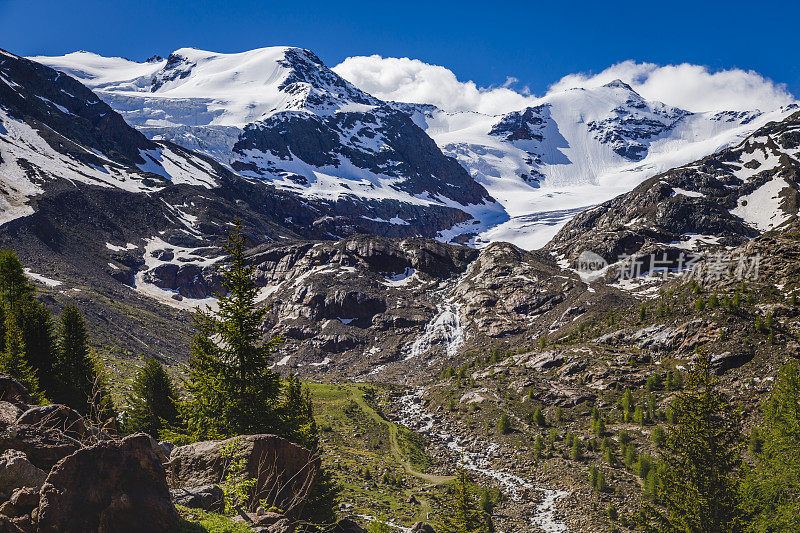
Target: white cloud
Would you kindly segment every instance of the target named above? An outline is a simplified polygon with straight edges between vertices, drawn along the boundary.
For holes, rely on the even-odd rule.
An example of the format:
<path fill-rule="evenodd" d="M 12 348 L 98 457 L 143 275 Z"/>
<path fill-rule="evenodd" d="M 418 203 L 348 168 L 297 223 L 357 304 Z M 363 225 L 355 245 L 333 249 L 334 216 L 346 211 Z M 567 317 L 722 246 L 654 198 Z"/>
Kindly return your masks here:
<path fill-rule="evenodd" d="M 488 114 L 499 114 L 524 108 L 533 98 L 514 90 L 509 87 L 515 80 L 509 77 L 502 87 L 486 88 L 479 87 L 472 81 L 463 82 L 458 80 L 454 73 L 445 67 L 425 63 L 419 60 L 406 58 L 384 58 L 377 55 L 349 57 L 332 69 L 338 74 L 363 90 L 381 99 L 407 102 L 432 104 L 446 111 L 476 111 Z"/>
<path fill-rule="evenodd" d="M 612 66 L 597 74 L 578 73 L 565 76 L 549 88 L 548 94 L 578 87 L 591 88 L 618 79 L 625 81 L 645 98 L 696 112 L 708 111 L 758 109 L 769 111 L 795 101 L 784 84 L 779 84 L 753 71 L 734 69 L 713 72 L 703 66 L 687 64 L 661 66 L 651 63 L 639 63 L 629 60 Z M 384 58 L 379 55 L 349 57 L 332 69 L 363 90 L 381 99 L 407 102 L 432 104 L 446 111 L 476 111 L 488 114 L 501 114 L 535 104 L 537 100 L 526 88 L 521 91 L 515 90 L 511 86 L 518 81 L 510 75 L 502 86 L 484 88 L 471 81 L 461 81 L 447 68 L 408 58 Z"/>
<path fill-rule="evenodd" d="M 619 79 L 629 84 L 647 100 L 660 101 L 670 105 L 697 112 L 705 111 L 758 109 L 769 111 L 796 101 L 783 84 L 776 83 L 751 70 L 732 69 L 713 72 L 704 66 L 685 63 L 677 65 L 660 66 L 652 63 L 639 63 L 629 60 L 614 65 L 597 74 L 573 74 L 566 76 L 551 86 L 549 91 L 554 92 L 577 87 L 591 88 Z"/>

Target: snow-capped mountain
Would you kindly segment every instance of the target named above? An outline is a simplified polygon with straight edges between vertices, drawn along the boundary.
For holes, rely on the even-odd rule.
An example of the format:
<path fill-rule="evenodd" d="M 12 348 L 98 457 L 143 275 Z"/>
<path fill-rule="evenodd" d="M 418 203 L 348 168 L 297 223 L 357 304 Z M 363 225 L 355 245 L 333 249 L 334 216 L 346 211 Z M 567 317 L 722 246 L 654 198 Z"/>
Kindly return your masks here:
<path fill-rule="evenodd" d="M 649 177 L 738 143 L 757 128 L 791 113 L 796 105 L 768 113 L 758 111 L 693 113 L 658 102 L 646 101 L 628 85 L 618 80 L 604 86 L 588 89 L 579 88 L 550 94 L 540 99 L 537 105 L 501 116 L 484 115 L 472 112 L 448 113 L 431 106 L 406 105 L 414 110 L 416 119 L 436 141 L 445 153 L 455 157 L 504 207 L 512 219 L 480 235 L 478 241 L 506 240 L 529 249 L 542 247 L 567 220 L 583 209 L 627 192 Z"/>
<path fill-rule="evenodd" d="M 80 79 L 149 138 L 167 140 L 215 158 L 244 177 L 266 181 L 304 198 L 355 202 L 361 206 L 382 206 L 380 212 L 361 213 L 367 219 L 381 225 L 415 225 L 408 208 L 420 211 L 448 207 L 458 211 L 447 227 L 438 229 L 438 238 L 479 244 L 506 239 L 527 249 L 542 247 L 575 213 L 629 191 L 649 177 L 738 143 L 757 128 L 787 115 L 792 109 L 695 113 L 645 99 L 620 80 L 599 87 L 550 93 L 531 106 L 503 115 L 442 111 L 434 106 L 380 101 L 329 70 L 311 51 L 277 46 L 236 54 L 220 54 L 192 49 L 178 49 L 166 59 L 156 57 L 142 63 L 81 52 L 59 57 L 33 58 Z"/>
<path fill-rule="evenodd" d="M 34 212 L 29 199 L 43 193 L 45 188 L 60 180 L 136 192 L 154 192 L 172 184 L 189 184 L 206 188 L 216 186 L 224 169 L 206 158 L 170 143 L 151 141 L 125 123 L 123 119 L 93 93 L 74 79 L 39 64 L 0 50 L 0 179 L 4 193 L 0 198 L 0 224 Z"/>
<path fill-rule="evenodd" d="M 774 122 L 758 129 L 738 145 L 653 177 L 627 193 L 583 212 L 570 221 L 547 246 L 551 251 L 574 264 L 586 250 L 600 256 L 609 263 L 614 262 L 621 256 L 635 254 L 646 247 L 692 250 L 720 245 L 737 246 L 762 233 L 780 228 L 797 217 L 800 204 L 800 111 L 779 122 Z"/>
<path fill-rule="evenodd" d="M 219 54 L 192 49 L 178 49 L 166 59 L 155 58 L 143 63 L 79 52 L 56 58 L 33 58 L 80 79 L 148 137 L 167 140 L 213 157 L 243 176 L 264 181 L 307 198 L 335 202 L 346 198 L 366 205 L 383 204 L 382 213 L 363 212 L 370 221 L 392 225 L 414 225 L 416 216 L 408 207 L 452 208 L 462 213 L 443 228 L 440 237 L 448 239 L 461 233 L 481 231 L 507 218 L 502 208 L 452 159 L 444 156 L 435 143 L 404 113 L 363 92 L 328 69 L 312 52 L 296 48 L 276 47 L 235 54 Z M 387 205 L 395 206 L 387 215 Z"/>

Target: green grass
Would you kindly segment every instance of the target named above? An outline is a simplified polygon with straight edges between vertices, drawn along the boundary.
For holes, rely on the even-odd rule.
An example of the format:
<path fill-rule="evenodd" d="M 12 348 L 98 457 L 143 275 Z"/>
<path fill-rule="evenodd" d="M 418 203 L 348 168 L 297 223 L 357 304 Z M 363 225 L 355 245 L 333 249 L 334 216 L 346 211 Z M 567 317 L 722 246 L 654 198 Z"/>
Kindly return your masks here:
<path fill-rule="evenodd" d="M 340 501 L 353 504 L 353 514 L 366 514 L 374 516 L 391 516 L 400 523 L 407 525 L 426 519 L 427 513 L 432 511 L 430 502 L 441 490 L 439 486 L 451 478 L 427 473 L 432 461 L 425 451 L 426 443 L 424 439 L 403 427 L 388 421 L 382 413 L 382 406 L 386 406 L 389 389 L 374 385 L 356 384 L 329 384 L 309 383 L 315 414 L 324 451 L 323 458 L 328 469 L 332 473 L 342 489 Z M 419 504 L 408 503 L 410 495 L 414 495 Z M 384 479 L 384 473 L 388 473 L 389 480 Z"/>
<path fill-rule="evenodd" d="M 200 510 L 177 506 L 181 521 L 176 533 L 251 533 L 251 530 L 243 524 L 235 522 L 228 517 Z"/>

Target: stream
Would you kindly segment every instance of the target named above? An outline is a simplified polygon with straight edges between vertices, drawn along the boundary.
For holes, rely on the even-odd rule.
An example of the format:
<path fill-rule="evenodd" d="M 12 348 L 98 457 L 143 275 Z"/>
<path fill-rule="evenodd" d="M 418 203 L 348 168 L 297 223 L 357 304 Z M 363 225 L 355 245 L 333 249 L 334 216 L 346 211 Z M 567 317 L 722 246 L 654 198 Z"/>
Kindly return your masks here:
<path fill-rule="evenodd" d="M 460 436 L 438 431 L 434 417 L 423 409 L 423 389 L 419 388 L 401 398 L 400 424 L 424 435 L 434 442 L 444 446 L 459 458 L 458 463 L 460 467 L 493 479 L 501 485 L 512 500 L 526 504 L 526 493 L 530 490 L 541 492 L 543 496 L 542 501 L 534 508 L 530 524 L 547 533 L 560 533 L 568 531 L 567 526 L 556 517 L 556 502 L 570 493 L 565 491 L 549 489 L 539 486 L 517 475 L 492 468 L 490 457 L 499 451 L 499 445 L 492 443 L 475 441 L 470 448 L 484 450 L 480 452 L 468 451 L 466 442 Z"/>

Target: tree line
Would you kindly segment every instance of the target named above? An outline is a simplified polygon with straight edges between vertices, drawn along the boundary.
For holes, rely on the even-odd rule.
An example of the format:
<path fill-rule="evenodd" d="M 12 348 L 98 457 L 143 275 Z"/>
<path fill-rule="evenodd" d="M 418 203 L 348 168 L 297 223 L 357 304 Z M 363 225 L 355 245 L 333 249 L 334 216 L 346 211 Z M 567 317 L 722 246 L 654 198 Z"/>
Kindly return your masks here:
<path fill-rule="evenodd" d="M 0 370 L 24 384 L 37 402 L 54 402 L 68 405 L 99 422 L 103 422 L 116 415 L 102 365 L 90 351 L 86 327 L 83 317 L 74 305 L 67 305 L 56 322 L 50 311 L 35 298 L 35 288 L 24 273 L 23 265 L 12 250 L 2 250 L 0 254 Z"/>

